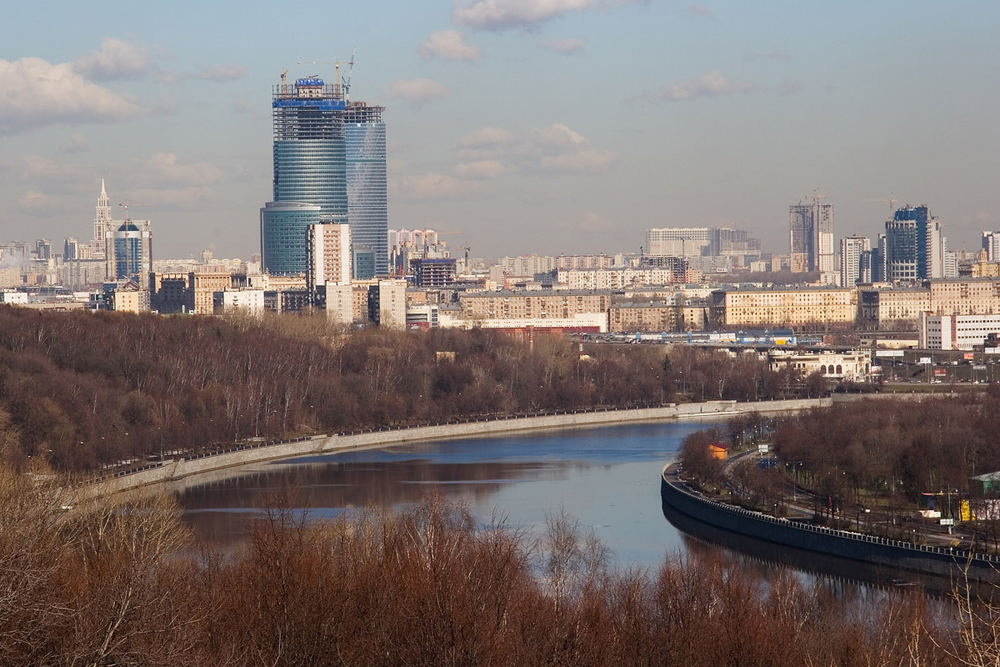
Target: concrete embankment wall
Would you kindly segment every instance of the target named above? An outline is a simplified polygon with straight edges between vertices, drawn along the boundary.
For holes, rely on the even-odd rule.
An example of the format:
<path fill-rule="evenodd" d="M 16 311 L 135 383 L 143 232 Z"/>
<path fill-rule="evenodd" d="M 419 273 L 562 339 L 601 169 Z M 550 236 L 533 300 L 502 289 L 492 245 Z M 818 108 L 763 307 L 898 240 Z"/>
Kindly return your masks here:
<path fill-rule="evenodd" d="M 944 548 L 916 545 L 906 542 L 794 522 L 710 500 L 688 490 L 680 483 L 669 478 L 665 468 L 661 481 L 661 498 L 664 505 L 693 519 L 721 529 L 773 543 L 846 559 L 944 577 L 959 577 L 967 566 L 969 581 L 996 582 L 1000 577 L 1000 559 L 983 556 L 972 556 L 968 553 Z"/>
<path fill-rule="evenodd" d="M 79 487 L 76 492 L 78 499 L 92 498 L 185 478 L 192 475 L 249 464 L 309 455 L 332 453 L 412 442 L 486 436 L 524 431 L 588 427 L 622 423 L 661 421 L 723 417 L 741 413 L 786 413 L 831 406 L 833 399 L 829 398 L 801 399 L 738 403 L 734 401 L 713 401 L 654 408 L 571 413 L 427 426 L 344 435 L 323 435 L 270 445 L 235 445 L 232 450 L 217 454 L 170 460 L 149 469 L 106 479 Z"/>

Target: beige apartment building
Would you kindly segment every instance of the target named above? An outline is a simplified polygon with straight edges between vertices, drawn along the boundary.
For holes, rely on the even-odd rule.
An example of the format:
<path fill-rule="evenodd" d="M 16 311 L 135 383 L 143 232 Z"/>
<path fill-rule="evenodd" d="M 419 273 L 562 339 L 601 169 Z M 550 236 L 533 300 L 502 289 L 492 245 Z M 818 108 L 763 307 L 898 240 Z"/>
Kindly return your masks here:
<path fill-rule="evenodd" d="M 818 287 L 813 288 L 757 289 L 737 289 L 717 290 L 712 292 L 710 300 L 710 318 L 712 326 L 727 327 L 750 326 L 799 326 L 811 324 L 853 324 L 857 316 L 857 291 L 852 288 L 836 288 Z"/>
<path fill-rule="evenodd" d="M 863 288 L 859 290 L 858 322 L 860 327 L 867 330 L 879 330 L 915 325 L 920 313 L 931 310 L 931 291 L 925 287 L 902 288 L 898 287 L 886 288 Z"/>
<path fill-rule="evenodd" d="M 616 332 L 676 332 L 704 330 L 707 317 L 707 309 L 706 305 L 675 305 L 664 302 L 652 302 L 650 303 L 620 303 L 612 305 L 609 311 L 609 331 Z"/>
<path fill-rule="evenodd" d="M 931 280 L 929 289 L 930 293 L 930 301 L 929 310 L 935 315 L 990 315 L 1000 313 L 1000 279 L 992 278 L 978 278 L 959 280 Z"/>
<path fill-rule="evenodd" d="M 468 320 L 485 319 L 534 318 L 540 319 L 553 318 L 572 318 L 575 314 L 592 313 L 606 313 L 611 306 L 611 294 L 585 291 L 567 291 L 554 292 L 538 291 L 510 291 L 483 293 L 467 293 L 459 295 L 459 302 L 463 318 Z"/>

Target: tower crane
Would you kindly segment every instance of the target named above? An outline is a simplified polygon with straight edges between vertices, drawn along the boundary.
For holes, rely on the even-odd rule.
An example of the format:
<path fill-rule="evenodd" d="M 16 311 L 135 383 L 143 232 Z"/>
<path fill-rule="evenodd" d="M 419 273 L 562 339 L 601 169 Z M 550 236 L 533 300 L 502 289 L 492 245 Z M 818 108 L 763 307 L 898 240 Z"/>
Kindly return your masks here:
<path fill-rule="evenodd" d="M 348 73 L 352 70 L 355 63 L 355 59 L 356 51 L 353 51 L 350 61 L 345 61 L 335 60 L 331 61 L 311 60 L 299 60 L 296 64 L 321 64 L 334 65 L 335 69 L 335 84 L 334 93 L 337 98 L 341 98 L 341 92 L 343 89 L 343 97 L 345 100 L 349 97 L 350 81 L 349 73 L 345 75 L 342 82 L 340 67 L 344 65 L 348 66 Z"/>
<path fill-rule="evenodd" d="M 286 79 L 288 72 L 287 68 L 282 71 L 280 76 L 281 84 L 280 88 L 282 97 L 287 97 L 287 83 Z"/>

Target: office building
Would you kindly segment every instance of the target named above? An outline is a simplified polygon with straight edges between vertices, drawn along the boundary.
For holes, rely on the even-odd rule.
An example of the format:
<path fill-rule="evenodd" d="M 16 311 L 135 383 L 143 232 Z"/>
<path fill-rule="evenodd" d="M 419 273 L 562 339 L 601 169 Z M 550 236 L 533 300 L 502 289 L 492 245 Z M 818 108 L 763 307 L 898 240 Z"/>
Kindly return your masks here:
<path fill-rule="evenodd" d="M 851 287 L 860 282 L 871 282 L 870 269 L 870 241 L 867 237 L 851 236 L 841 240 L 841 259 L 840 284 L 844 287 Z"/>
<path fill-rule="evenodd" d="M 919 316 L 919 349 L 959 350 L 971 350 L 975 347 L 984 345 L 988 338 L 1000 334 L 1000 314 L 980 315 L 935 315 L 922 311 Z"/>
<path fill-rule="evenodd" d="M 453 284 L 456 278 L 456 260 L 452 258 L 420 258 L 411 260 L 410 265 L 415 285 L 419 287 L 441 287 Z"/>
<path fill-rule="evenodd" d="M 113 233 L 111 251 L 111 269 L 108 273 L 108 278 L 116 280 L 129 280 L 141 285 L 146 285 L 146 278 L 152 269 L 152 238 L 150 221 L 146 220 L 139 221 L 126 219 Z"/>
<path fill-rule="evenodd" d="M 346 223 L 348 210 L 346 176 L 346 146 L 343 119 L 345 105 L 339 85 L 328 85 L 319 77 L 298 78 L 293 85 L 287 84 L 283 73 L 281 84 L 272 89 L 273 155 L 273 200 L 261 208 L 261 243 L 262 267 L 265 272 L 280 275 L 306 274 L 306 232 L 308 225 L 323 222 Z"/>
<path fill-rule="evenodd" d="M 320 222 L 323 208 L 317 204 L 298 202 L 268 202 L 260 211 L 261 261 L 263 272 L 273 275 L 304 275 L 307 267 L 307 231 L 309 227 Z"/>
<path fill-rule="evenodd" d="M 695 257 L 701 256 L 703 248 L 707 248 L 711 241 L 709 227 L 682 227 L 680 228 L 653 228 L 647 230 L 643 255 L 648 256 L 662 256 Z"/>
<path fill-rule="evenodd" d="M 893 219 L 885 222 L 886 247 L 885 251 L 886 281 L 908 281 L 920 279 L 944 277 L 944 251 L 941 234 L 941 225 L 937 218 L 930 215 L 927 206 L 912 207 L 906 206 L 895 211 Z"/>
<path fill-rule="evenodd" d="M 299 78 L 293 86 L 274 86 L 272 96 L 273 134 L 273 202 L 301 202 L 320 206 L 321 219 L 337 222 L 347 222 L 346 151 L 343 115 L 346 105 L 340 93 L 339 86 L 327 85 L 320 77 Z"/>
<path fill-rule="evenodd" d="M 343 115 L 346 147 L 346 182 L 348 207 L 347 216 L 354 242 L 372 251 L 374 255 L 374 270 L 364 275 L 355 275 L 360 279 L 366 279 L 376 275 L 386 275 L 388 271 L 388 225 L 387 202 L 386 131 L 382 116 L 385 107 L 358 102 L 348 102 Z"/>
<path fill-rule="evenodd" d="M 796 273 L 809 272 L 820 272 L 820 274 L 830 274 L 835 271 L 834 256 L 834 217 L 833 204 L 819 204 L 820 197 L 816 196 L 811 204 L 800 203 L 789 207 L 789 215 L 791 270 Z"/>

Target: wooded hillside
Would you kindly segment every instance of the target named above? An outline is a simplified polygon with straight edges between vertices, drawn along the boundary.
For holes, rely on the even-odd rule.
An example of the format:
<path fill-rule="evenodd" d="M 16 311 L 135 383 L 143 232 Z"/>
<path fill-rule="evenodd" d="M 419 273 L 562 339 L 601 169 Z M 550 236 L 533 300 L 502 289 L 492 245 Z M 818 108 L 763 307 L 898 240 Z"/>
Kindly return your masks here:
<path fill-rule="evenodd" d="M 443 422 L 469 415 L 503 414 L 609 406 L 659 405 L 666 401 L 723 398 L 755 400 L 823 390 L 816 382 L 807 383 L 790 373 L 772 373 L 752 354 L 733 360 L 723 353 L 678 348 L 666 359 L 663 346 L 588 345 L 582 360 L 575 342 L 539 335 L 531 346 L 491 330 L 406 332 L 371 329 L 346 333 L 328 326 L 322 318 L 274 317 L 259 321 L 110 313 L 49 313 L 3 306 L 0 310 L 0 449 L 6 459 L 20 465 L 29 457 L 42 457 L 59 470 L 84 470 L 127 458 L 254 437 L 279 438 L 294 435 Z"/>

